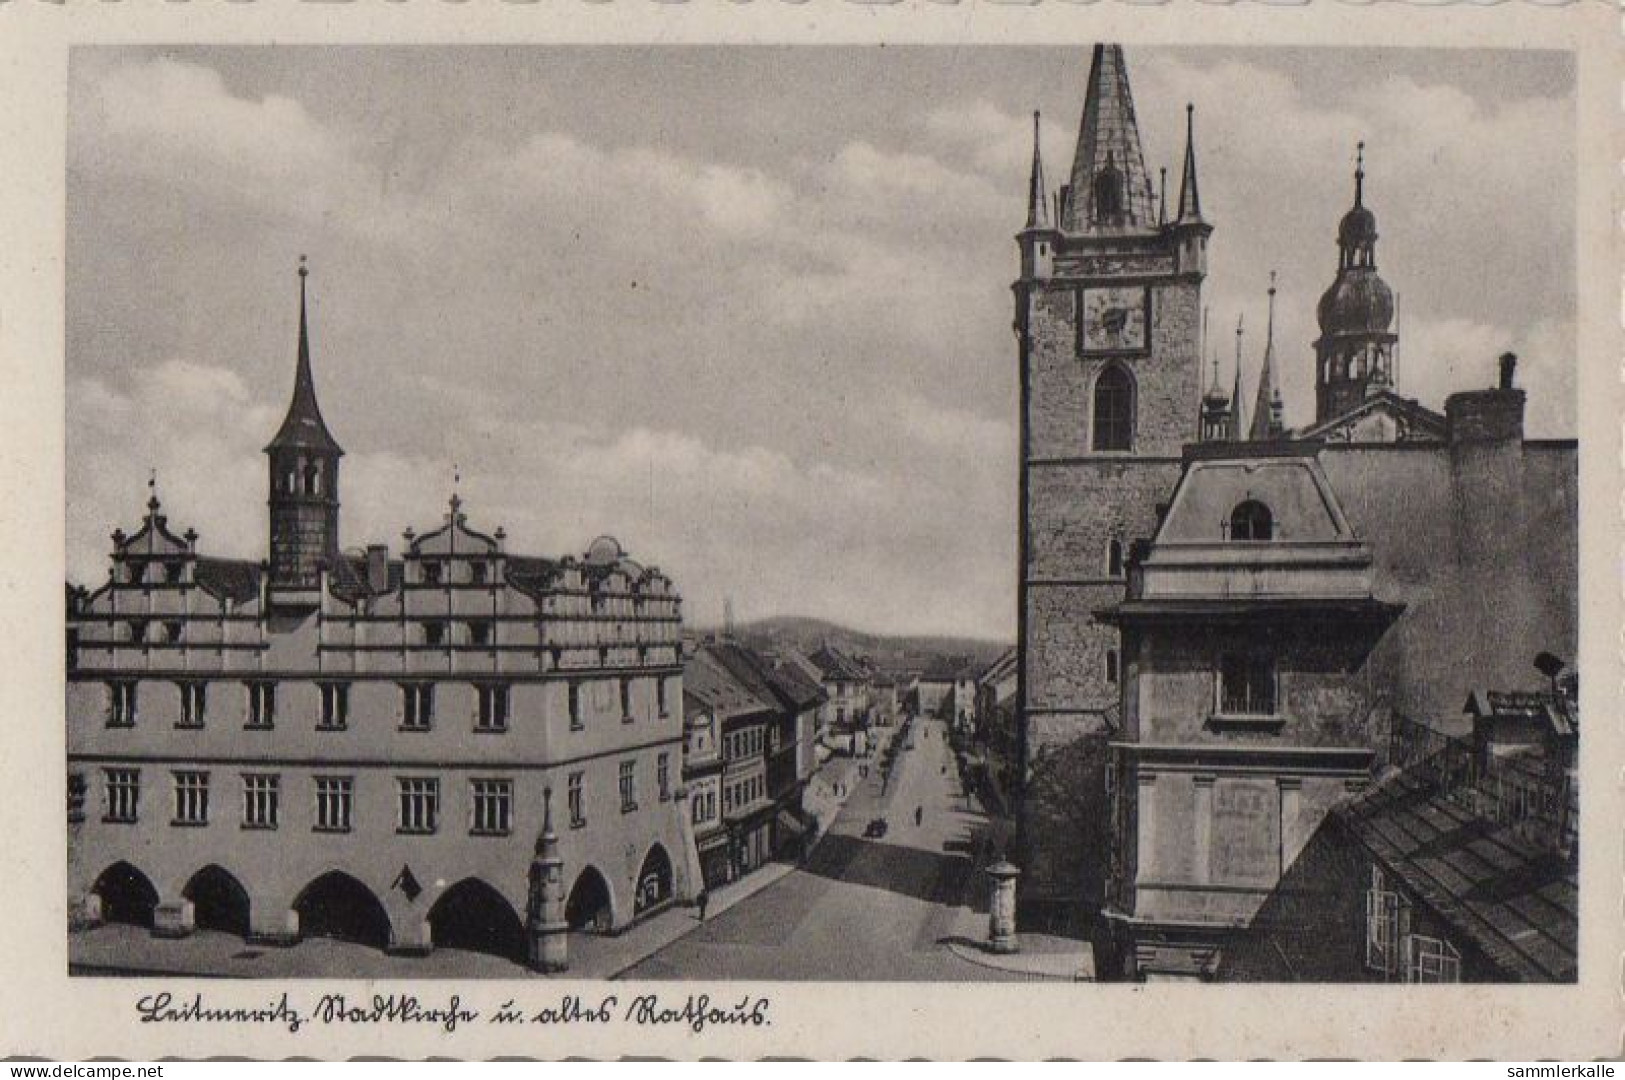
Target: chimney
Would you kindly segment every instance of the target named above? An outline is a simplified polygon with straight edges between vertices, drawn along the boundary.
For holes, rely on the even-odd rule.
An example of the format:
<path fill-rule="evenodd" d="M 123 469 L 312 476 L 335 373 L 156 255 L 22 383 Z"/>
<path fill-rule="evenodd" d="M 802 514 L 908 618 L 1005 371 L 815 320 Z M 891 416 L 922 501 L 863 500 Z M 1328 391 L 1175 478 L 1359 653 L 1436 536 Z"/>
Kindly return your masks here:
<path fill-rule="evenodd" d="M 1499 385 L 1491 389 L 1456 393 L 1447 398 L 1445 405 L 1450 444 L 1522 441 L 1526 395 L 1524 391 L 1513 385 L 1517 356 L 1509 351 L 1499 358 Z"/>
<path fill-rule="evenodd" d="M 382 593 L 388 589 L 388 547 L 383 544 L 368 544 L 366 551 L 366 579 L 368 590 L 374 593 Z"/>

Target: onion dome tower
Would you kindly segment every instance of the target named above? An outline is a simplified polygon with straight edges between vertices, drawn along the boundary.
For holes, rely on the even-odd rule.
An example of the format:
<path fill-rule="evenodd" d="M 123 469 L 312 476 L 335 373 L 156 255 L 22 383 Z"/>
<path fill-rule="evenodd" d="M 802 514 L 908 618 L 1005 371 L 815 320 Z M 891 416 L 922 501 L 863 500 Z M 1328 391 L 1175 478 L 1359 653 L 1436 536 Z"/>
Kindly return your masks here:
<path fill-rule="evenodd" d="M 1338 235 L 1339 265 L 1336 278 L 1320 299 L 1317 312 L 1321 335 L 1316 342 L 1316 424 L 1322 423 L 1346 413 L 1370 395 L 1392 388 L 1392 357 L 1398 338 L 1393 329 L 1395 310 L 1393 293 L 1376 271 L 1375 250 L 1378 233 L 1375 215 L 1363 203 L 1363 142 L 1359 144 L 1354 204 L 1340 222 Z"/>
<path fill-rule="evenodd" d="M 344 453 L 324 423 L 317 401 L 311 364 L 306 303 L 307 266 L 302 255 L 298 271 L 300 286 L 300 317 L 295 380 L 292 398 L 280 428 L 264 451 L 269 458 L 270 584 L 274 601 L 293 604 L 317 602 L 322 567 L 339 549 L 339 460 Z"/>

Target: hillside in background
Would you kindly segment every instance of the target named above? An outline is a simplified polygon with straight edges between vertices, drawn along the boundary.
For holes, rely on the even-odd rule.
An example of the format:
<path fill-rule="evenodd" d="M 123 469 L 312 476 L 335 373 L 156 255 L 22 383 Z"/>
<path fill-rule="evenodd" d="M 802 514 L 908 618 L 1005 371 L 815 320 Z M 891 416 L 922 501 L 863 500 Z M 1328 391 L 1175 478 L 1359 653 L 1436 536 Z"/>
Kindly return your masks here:
<path fill-rule="evenodd" d="M 756 648 L 793 648 L 807 653 L 827 644 L 849 654 L 868 657 L 879 669 L 889 672 L 917 671 L 951 662 L 967 663 L 979 670 L 992 663 L 1011 643 L 946 636 L 889 636 L 855 630 L 820 619 L 800 617 L 776 617 L 746 623 L 736 627 L 735 636 Z"/>

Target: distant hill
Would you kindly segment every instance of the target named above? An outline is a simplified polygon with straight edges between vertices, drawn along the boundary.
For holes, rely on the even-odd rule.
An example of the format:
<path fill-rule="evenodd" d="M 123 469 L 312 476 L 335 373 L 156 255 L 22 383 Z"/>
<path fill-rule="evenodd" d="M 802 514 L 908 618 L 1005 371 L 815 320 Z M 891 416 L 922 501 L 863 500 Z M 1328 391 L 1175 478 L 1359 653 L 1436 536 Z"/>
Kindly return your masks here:
<path fill-rule="evenodd" d="M 953 660 L 963 661 L 979 668 L 989 665 L 1009 647 L 1009 643 L 981 639 L 931 635 L 888 636 L 856 630 L 816 618 L 788 616 L 763 619 L 736 626 L 736 636 L 755 647 L 789 647 L 808 653 L 827 643 L 846 653 L 867 657 L 881 670 L 891 672 L 919 670 Z"/>

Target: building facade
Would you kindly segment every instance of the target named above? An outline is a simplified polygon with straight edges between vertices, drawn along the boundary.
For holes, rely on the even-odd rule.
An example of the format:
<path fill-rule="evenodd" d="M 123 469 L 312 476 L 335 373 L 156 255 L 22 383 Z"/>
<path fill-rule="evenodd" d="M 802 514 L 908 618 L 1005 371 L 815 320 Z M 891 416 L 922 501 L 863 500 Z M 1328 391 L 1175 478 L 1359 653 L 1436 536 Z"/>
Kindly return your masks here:
<path fill-rule="evenodd" d="M 381 543 L 350 551 L 339 545 L 339 449 L 317 407 L 300 266 L 301 313 L 294 395 L 286 419 L 266 451 L 270 468 L 268 559 L 263 563 L 206 556 L 195 531 L 173 531 L 155 495 L 136 533 L 115 532 L 107 581 L 77 605 L 66 709 L 69 782 L 82 801 L 70 828 L 68 887 L 77 918 L 126 918 L 175 935 L 203 926 L 228 928 L 260 942 L 289 942 L 309 933 L 349 937 L 408 952 L 453 942 L 522 956 L 532 850 L 549 809 L 557 826 L 571 926 L 616 930 L 699 887 L 686 871 L 684 808 L 676 799 L 683 766 L 681 600 L 669 580 L 602 536 L 581 557 L 543 558 L 511 553 L 502 530 L 473 530 L 455 494 L 442 524 L 421 534 L 407 530 L 398 556 Z"/>

